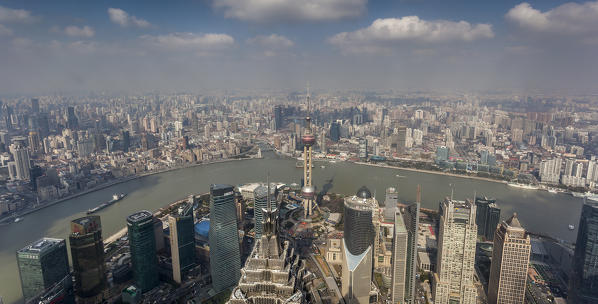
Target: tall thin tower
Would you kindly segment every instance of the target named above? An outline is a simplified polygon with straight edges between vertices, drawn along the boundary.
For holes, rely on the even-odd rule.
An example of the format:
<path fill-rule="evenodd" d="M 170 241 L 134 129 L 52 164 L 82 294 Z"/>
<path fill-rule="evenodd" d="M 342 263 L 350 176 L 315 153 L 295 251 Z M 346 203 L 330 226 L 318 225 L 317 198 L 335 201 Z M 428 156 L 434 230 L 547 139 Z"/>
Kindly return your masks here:
<path fill-rule="evenodd" d="M 315 188 L 312 184 L 312 147 L 316 141 L 316 137 L 311 131 L 310 104 L 309 84 L 307 90 L 307 104 L 306 129 L 302 138 L 302 142 L 304 146 L 304 151 L 303 156 L 304 162 L 303 166 L 304 170 L 304 185 L 302 189 L 302 195 L 304 199 L 303 203 L 304 205 L 304 217 L 307 218 L 313 214 L 315 190 Z"/>

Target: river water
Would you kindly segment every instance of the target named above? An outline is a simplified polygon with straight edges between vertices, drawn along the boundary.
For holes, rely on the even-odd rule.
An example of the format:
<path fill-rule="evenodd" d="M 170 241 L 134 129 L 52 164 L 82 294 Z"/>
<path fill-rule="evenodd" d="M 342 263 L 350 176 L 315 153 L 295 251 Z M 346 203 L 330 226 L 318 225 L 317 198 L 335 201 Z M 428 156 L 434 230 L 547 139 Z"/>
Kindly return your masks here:
<path fill-rule="evenodd" d="M 104 239 L 124 227 L 126 215 L 142 209 L 153 211 L 176 200 L 184 198 L 191 194 L 208 192 L 210 183 L 238 184 L 265 180 L 268 171 L 270 175 L 270 180 L 288 183 L 300 182 L 302 170 L 295 167 L 295 160 L 280 158 L 271 153 L 264 153 L 265 158 L 212 164 L 147 176 L 84 195 L 27 215 L 22 222 L 0 227 L 0 294 L 6 303 L 19 303 L 22 297 L 15 253 L 19 249 L 44 236 L 62 238 L 67 238 L 71 220 L 85 215 L 85 211 L 111 198 L 112 193 L 128 193 L 127 198 L 97 213 L 101 217 Z M 417 184 L 421 185 L 422 208 L 437 209 L 439 201 L 450 194 L 453 187 L 455 199 L 471 198 L 475 193 L 496 198 L 504 219 L 516 211 L 523 226 L 530 231 L 542 233 L 573 242 L 578 230 L 568 231 L 568 224 L 578 224 L 582 200 L 568 195 L 513 188 L 501 183 L 395 169 L 375 167 L 341 162 L 336 163 L 316 162 L 313 179 L 318 191 L 325 189 L 330 192 L 352 195 L 362 185 L 367 186 L 382 204 L 386 187 L 397 187 L 401 201 L 415 201 Z"/>

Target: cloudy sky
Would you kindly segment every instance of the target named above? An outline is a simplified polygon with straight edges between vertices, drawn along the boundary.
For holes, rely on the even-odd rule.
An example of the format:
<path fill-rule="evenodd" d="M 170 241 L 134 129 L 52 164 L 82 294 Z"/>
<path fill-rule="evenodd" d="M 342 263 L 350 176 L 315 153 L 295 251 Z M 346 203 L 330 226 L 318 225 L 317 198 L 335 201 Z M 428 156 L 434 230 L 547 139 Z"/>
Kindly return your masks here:
<path fill-rule="evenodd" d="M 380 89 L 445 91 L 472 90 L 562 91 L 598 94 L 598 2 L 567 2 L 547 0 L 526 2 L 513 1 L 349 0 L 186 0 L 94 1 L 0 0 L 0 95 L 98 91 L 109 92 L 185 91 L 200 92 L 205 89 L 301 88 L 309 81 L 312 87 L 323 89 Z"/>

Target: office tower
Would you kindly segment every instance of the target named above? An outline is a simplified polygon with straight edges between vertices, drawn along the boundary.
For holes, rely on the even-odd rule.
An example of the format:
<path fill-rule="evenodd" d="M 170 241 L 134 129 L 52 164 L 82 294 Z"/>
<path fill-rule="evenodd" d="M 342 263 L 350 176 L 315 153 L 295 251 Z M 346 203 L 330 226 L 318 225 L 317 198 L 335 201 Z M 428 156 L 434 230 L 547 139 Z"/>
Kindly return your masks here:
<path fill-rule="evenodd" d="M 143 210 L 127 216 L 127 223 L 130 251 L 135 285 L 143 292 L 148 291 L 158 285 L 158 274 L 156 250 L 156 243 L 154 231 L 154 217 L 150 212 Z"/>
<path fill-rule="evenodd" d="M 259 239 L 262 235 L 262 226 L 264 218 L 263 215 L 263 210 L 267 208 L 268 194 L 268 188 L 260 184 L 254 191 L 254 207 L 255 229 L 254 227 L 255 235 L 255 240 Z"/>
<path fill-rule="evenodd" d="M 477 290 L 474 284 L 474 271 L 477 231 L 477 227 L 475 223 L 476 213 L 476 209 L 475 204 L 470 201 L 460 201 L 445 199 L 441 204 L 442 213 L 440 219 L 440 228 L 438 240 L 438 256 L 437 267 L 438 271 L 434 275 L 434 303 L 439 304 L 459 303 L 462 304 L 476 304 Z"/>
<path fill-rule="evenodd" d="M 41 296 L 48 289 L 65 280 L 70 279 L 68 259 L 66 245 L 64 239 L 43 238 L 17 251 L 16 255 L 23 295 L 26 302 Z"/>
<path fill-rule="evenodd" d="M 494 242 L 488 289 L 488 303 L 493 304 L 523 304 L 524 302 L 529 260 L 531 252 L 531 245 L 529 236 L 519 222 L 516 213 L 509 219 L 503 222 L 495 231 Z"/>
<path fill-rule="evenodd" d="M 305 264 L 295 253 L 288 240 L 284 240 L 282 247 L 277 237 L 276 227 L 277 223 L 277 209 L 269 203 L 268 199 L 263 210 L 263 235 L 257 239 L 241 273 L 241 277 L 237 285 L 232 292 L 228 304 L 271 303 L 280 303 L 297 304 L 306 303 L 303 295 L 304 287 L 302 279 L 305 274 Z"/>
<path fill-rule="evenodd" d="M 571 275 L 569 293 L 570 303 L 583 304 L 598 303 L 598 262 L 598 233 L 598 202 L 587 200 L 583 205 L 578 228 L 578 232 L 573 261 L 573 270 Z"/>
<path fill-rule="evenodd" d="M 69 106 L 68 108 L 67 106 L 67 128 L 72 129 L 76 129 L 78 126 L 78 120 L 75 114 L 75 110 L 73 106 Z"/>
<path fill-rule="evenodd" d="M 335 142 L 338 142 L 340 139 L 340 126 L 339 122 L 335 121 L 336 122 L 332 122 L 330 126 L 330 139 Z"/>
<path fill-rule="evenodd" d="M 177 210 L 176 214 L 168 216 L 168 220 L 170 229 L 170 243 L 172 263 L 173 277 L 174 281 L 178 283 L 182 283 L 182 278 L 185 273 L 196 265 L 195 258 L 194 228 L 193 205 L 189 203 L 186 203 Z"/>
<path fill-rule="evenodd" d="M 123 130 L 121 133 L 121 138 L 122 148 L 123 152 L 129 152 L 130 144 L 130 132 L 126 130 Z"/>
<path fill-rule="evenodd" d="M 284 127 L 283 124 L 283 118 L 284 120 L 283 113 L 283 109 L 282 105 L 278 105 L 274 106 L 274 114 L 275 126 L 275 130 L 279 131 L 280 130 Z"/>
<path fill-rule="evenodd" d="M 33 154 L 37 154 L 43 151 L 42 149 L 40 137 L 38 132 L 34 131 L 30 131 L 28 139 L 29 139 L 29 147 L 31 151 Z"/>
<path fill-rule="evenodd" d="M 379 222 L 377 220 L 379 207 L 377 201 L 372 197 L 371 192 L 365 187 L 360 188 L 355 196 L 345 198 L 344 205 L 344 235 L 343 239 L 344 257 L 342 269 L 342 295 L 346 303 L 368 303 L 371 281 L 373 256 L 375 257 L 377 252 L 375 244 L 376 244 L 377 234 Z"/>
<path fill-rule="evenodd" d="M 102 299 L 102 293 L 107 286 L 106 275 L 106 268 L 104 260 L 104 248 L 102 236 L 101 222 L 99 216 L 88 216 L 76 219 L 71 222 L 71 233 L 69 236 L 69 243 L 75 279 L 75 291 L 78 298 L 93 298 L 98 299 L 100 303 Z"/>
<path fill-rule="evenodd" d="M 23 145 L 19 143 L 11 144 L 10 150 L 12 154 L 14 159 L 15 173 L 14 178 L 18 180 L 27 181 L 30 179 L 30 167 L 29 150 Z"/>
<path fill-rule="evenodd" d="M 396 148 L 394 152 L 401 154 L 405 153 L 407 134 L 407 128 L 404 126 L 399 126 L 398 128 L 398 132 L 395 138 L 396 143 L 395 141 Z"/>
<path fill-rule="evenodd" d="M 416 296 L 417 268 L 418 248 L 418 232 L 420 208 L 420 189 L 418 184 L 418 189 L 417 202 L 409 205 L 404 209 L 403 216 L 404 222 L 408 237 L 407 244 L 406 266 L 405 281 L 405 293 L 404 298 L 405 303 L 414 303 Z"/>
<path fill-rule="evenodd" d="M 494 237 L 496 229 L 499 223 L 500 219 L 500 209 L 495 202 L 495 199 L 490 199 L 486 197 L 476 197 L 475 203 L 476 205 L 476 224 L 478 228 L 477 236 L 484 236 L 486 240 L 492 241 Z"/>
<path fill-rule="evenodd" d="M 31 107 L 32 113 L 39 113 L 40 109 L 39 104 L 39 99 L 35 98 L 32 98 L 31 101 Z"/>
<path fill-rule="evenodd" d="M 217 292 L 236 285 L 240 277 L 240 272 L 241 266 L 240 255 L 239 238 L 237 228 L 236 214 L 233 187 L 229 185 L 222 185 L 214 184 L 210 186 L 210 227 L 209 231 L 210 259 L 210 266 L 213 288 Z"/>
<path fill-rule="evenodd" d="M 408 237 L 408 233 L 401 212 L 396 212 L 394 220 L 394 233 L 392 247 L 393 245 L 392 264 L 391 303 L 405 303 L 406 290 L 407 266 Z"/>
<path fill-rule="evenodd" d="M 359 139 L 359 157 L 363 159 L 367 159 L 368 155 L 367 144 L 367 139 L 363 138 L 361 139 Z"/>
<path fill-rule="evenodd" d="M 304 218 L 307 218 L 313 214 L 315 192 L 315 188 L 312 184 L 312 152 L 313 146 L 316 142 L 316 138 L 314 134 L 312 134 L 310 113 L 310 102 L 309 89 L 308 87 L 307 98 L 307 115 L 305 119 L 306 123 L 305 134 L 301 137 L 304 148 L 303 156 L 304 160 L 303 167 L 303 175 L 304 185 L 302 190 L 304 213 Z"/>
<path fill-rule="evenodd" d="M 395 187 L 390 187 L 386 189 L 386 192 L 384 204 L 385 205 L 384 210 L 384 220 L 387 222 L 393 222 L 397 208 L 398 200 L 398 192 Z"/>
<path fill-rule="evenodd" d="M 436 150 L 436 162 L 443 162 L 448 161 L 449 157 L 449 148 L 445 146 L 438 146 Z"/>

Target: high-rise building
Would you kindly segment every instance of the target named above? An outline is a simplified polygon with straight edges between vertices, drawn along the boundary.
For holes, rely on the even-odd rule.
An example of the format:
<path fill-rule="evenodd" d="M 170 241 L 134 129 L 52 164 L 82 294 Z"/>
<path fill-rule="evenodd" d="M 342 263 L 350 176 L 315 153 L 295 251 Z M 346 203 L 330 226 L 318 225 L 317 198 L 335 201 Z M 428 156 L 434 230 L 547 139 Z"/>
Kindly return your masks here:
<path fill-rule="evenodd" d="M 368 303 L 371 283 L 373 260 L 377 253 L 376 247 L 379 225 L 379 207 L 376 199 L 372 197 L 371 192 L 365 187 L 361 187 L 355 196 L 345 198 L 344 207 L 344 235 L 343 239 L 344 257 L 342 269 L 342 295 L 346 303 Z"/>
<path fill-rule="evenodd" d="M 106 278 L 106 269 L 104 259 L 104 248 L 102 236 L 101 222 L 99 216 L 88 216 L 76 219 L 71 222 L 71 233 L 69 236 L 69 243 L 71 254 L 75 280 L 75 291 L 78 298 L 90 298 L 91 302 L 101 302 L 102 298 L 102 293 L 106 287 L 107 283 Z M 99 301 L 92 301 L 96 299 Z"/>
<path fill-rule="evenodd" d="M 39 103 L 39 99 L 35 98 L 32 98 L 31 101 L 31 105 L 32 113 L 39 113 L 40 109 Z"/>
<path fill-rule="evenodd" d="M 362 138 L 360 139 L 359 140 L 359 157 L 363 159 L 367 159 L 368 155 L 368 151 L 367 149 L 368 145 L 367 140 L 368 139 Z"/>
<path fill-rule="evenodd" d="M 234 190 L 232 186 L 214 184 L 210 186 L 210 222 L 209 235 L 210 257 L 210 267 L 213 285 L 213 289 L 217 292 L 236 285 L 239 280 L 241 267 L 239 239 L 237 227 L 235 201 L 234 200 Z"/>
<path fill-rule="evenodd" d="M 15 173 L 14 179 L 25 181 L 28 181 L 30 178 L 30 170 L 31 166 L 30 165 L 29 150 L 23 145 L 19 143 L 11 144 L 10 150 L 12 154 L 14 159 Z"/>
<path fill-rule="evenodd" d="M 477 290 L 474 284 L 474 269 L 477 233 L 477 227 L 475 223 L 476 215 L 476 205 L 470 201 L 460 201 L 445 199 L 441 204 L 440 228 L 438 240 L 438 252 L 437 271 L 434 275 L 434 304 L 450 304 L 454 303 L 467 304 L 476 304 Z"/>
<path fill-rule="evenodd" d="M 392 262 L 391 299 L 392 303 L 405 303 L 406 289 L 407 260 L 408 242 L 408 234 L 402 214 L 396 211 L 394 221 L 394 227 Z"/>
<path fill-rule="evenodd" d="M 23 295 L 26 302 L 41 296 L 49 289 L 70 277 L 68 259 L 66 245 L 64 239 L 43 238 L 17 251 L 16 255 Z"/>
<path fill-rule="evenodd" d="M 570 281 L 569 295 L 570 303 L 581 304 L 598 303 L 598 262 L 598 231 L 598 202 L 587 200 L 583 205 L 578 228 L 578 232 L 573 261 L 573 269 Z"/>
<path fill-rule="evenodd" d="M 73 106 L 69 106 L 68 108 L 67 106 L 67 128 L 71 129 L 75 129 L 78 128 L 78 120 L 75 114 L 75 110 Z"/>
<path fill-rule="evenodd" d="M 182 283 L 182 278 L 185 273 L 196 265 L 195 256 L 194 229 L 193 206 L 191 203 L 186 203 L 177 210 L 176 214 L 168 216 L 168 220 L 170 229 L 170 243 L 172 263 L 173 277 L 174 281 L 178 283 Z"/>
<path fill-rule="evenodd" d="M 444 162 L 448 161 L 449 157 L 449 148 L 445 146 L 438 146 L 436 150 L 436 162 Z"/>
<path fill-rule="evenodd" d="M 263 213 L 263 235 L 257 239 L 241 273 L 241 277 L 236 288 L 232 292 L 228 304 L 276 303 L 301 304 L 306 302 L 303 294 L 304 286 L 302 279 L 305 273 L 305 266 L 303 261 L 295 254 L 288 241 L 284 241 L 281 247 L 276 234 L 277 216 L 277 210 L 267 201 Z"/>
<path fill-rule="evenodd" d="M 407 238 L 408 236 L 407 245 L 406 262 L 405 285 L 404 303 L 414 303 L 416 296 L 417 269 L 418 249 L 418 233 L 420 209 L 419 194 L 418 195 L 418 202 L 410 204 L 404 209 L 403 214 L 404 224 L 407 231 Z M 419 185 L 418 187 L 418 194 L 419 192 Z"/>
<path fill-rule="evenodd" d="M 156 248 L 156 243 L 154 231 L 154 218 L 151 212 L 143 210 L 127 216 L 127 223 L 129 242 L 133 272 L 135 284 L 142 292 L 148 291 L 158 285 L 158 274 Z"/>
<path fill-rule="evenodd" d="M 330 132 L 329 130 L 330 135 L 330 139 L 335 142 L 338 142 L 340 139 L 340 132 L 341 134 L 340 127 L 341 129 L 339 122 L 335 121 L 336 122 L 332 122 L 330 126 Z"/>
<path fill-rule="evenodd" d="M 530 239 L 525 230 L 521 225 L 515 214 L 505 222 L 504 220 L 495 231 L 494 243 L 488 288 L 488 303 L 493 304 L 524 304 L 526 284 L 531 247 Z"/>
<path fill-rule="evenodd" d="M 122 130 L 121 135 L 121 139 L 122 151 L 125 152 L 129 152 L 130 144 L 130 132 L 127 130 Z"/>
<path fill-rule="evenodd" d="M 384 220 L 387 222 L 393 222 L 396 213 L 398 201 L 398 192 L 395 187 L 390 187 L 386 189 L 384 205 L 385 205 L 384 212 Z"/>
<path fill-rule="evenodd" d="M 263 211 L 267 208 L 268 196 L 268 187 L 261 185 L 254 189 L 254 212 L 255 224 L 254 228 L 255 234 L 255 238 L 257 239 L 261 238 L 262 234 L 262 225 L 264 220 Z M 270 200 L 272 197 L 273 193 L 270 193 Z"/>
<path fill-rule="evenodd" d="M 475 203 L 476 205 L 476 224 L 478 228 L 478 236 L 484 236 L 487 240 L 492 241 L 494 237 L 496 229 L 499 223 L 501 210 L 495 202 L 497 200 L 484 197 L 476 197 Z"/>

